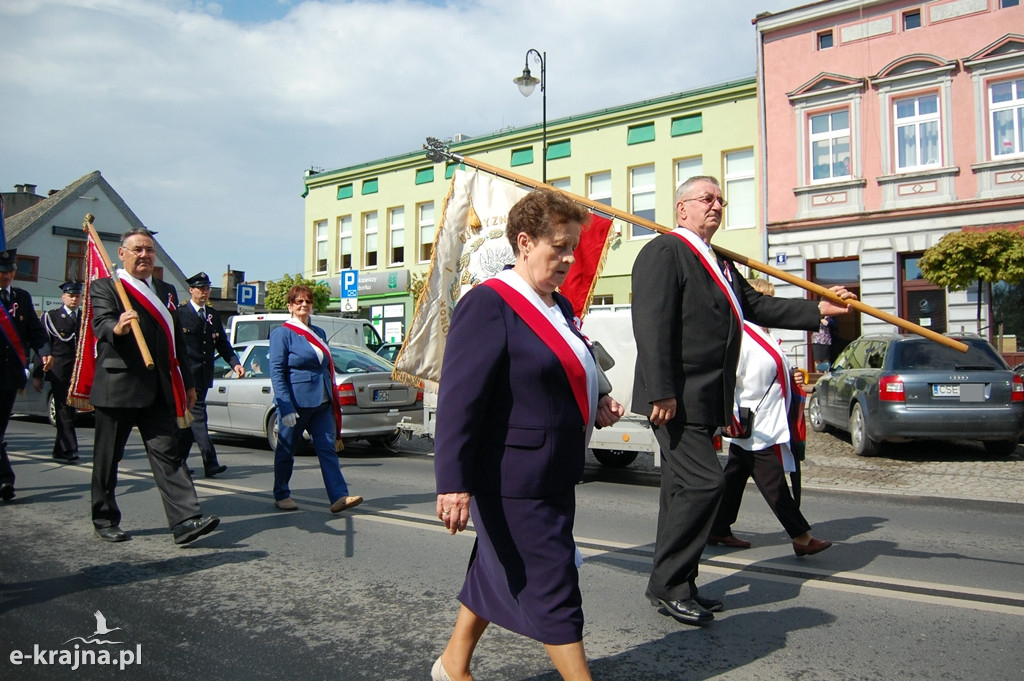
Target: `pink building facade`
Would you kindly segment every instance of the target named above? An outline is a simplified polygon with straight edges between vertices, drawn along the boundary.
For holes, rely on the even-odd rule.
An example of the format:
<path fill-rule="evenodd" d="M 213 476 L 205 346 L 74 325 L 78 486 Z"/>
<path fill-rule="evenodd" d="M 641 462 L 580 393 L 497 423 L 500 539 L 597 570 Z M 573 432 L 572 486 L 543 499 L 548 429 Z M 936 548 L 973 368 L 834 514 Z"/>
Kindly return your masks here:
<path fill-rule="evenodd" d="M 865 303 L 938 331 L 976 331 L 977 289 L 949 293 L 922 280 L 915 264 L 922 252 L 950 232 L 1024 223 L 1024 9 L 1017 0 L 826 0 L 755 18 L 759 44 L 758 82 L 768 260 L 783 269 L 825 285 L 840 283 L 856 291 Z M 832 354 L 862 333 L 894 330 L 888 323 L 860 314 L 841 320 Z M 806 354 L 809 337 L 792 333 L 783 341 Z M 983 291 L 981 333 L 990 336 L 988 298 Z M 795 286 L 781 286 L 779 295 L 804 296 Z"/>

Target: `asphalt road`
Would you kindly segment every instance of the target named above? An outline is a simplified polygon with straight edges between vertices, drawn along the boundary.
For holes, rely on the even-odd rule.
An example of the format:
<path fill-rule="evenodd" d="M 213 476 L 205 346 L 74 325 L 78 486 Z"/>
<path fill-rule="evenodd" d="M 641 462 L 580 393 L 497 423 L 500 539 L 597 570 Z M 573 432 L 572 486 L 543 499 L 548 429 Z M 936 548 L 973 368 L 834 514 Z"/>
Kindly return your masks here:
<path fill-rule="evenodd" d="M 353 491 L 368 498 L 362 506 L 339 516 L 329 514 L 315 458 L 300 457 L 293 484 L 300 512 L 278 512 L 270 502 L 271 454 L 257 441 L 219 440 L 222 461 L 231 467 L 223 478 L 196 481 L 205 511 L 224 518 L 218 531 L 184 548 L 173 546 L 138 438 L 131 439 L 118 490 L 130 542 L 109 545 L 93 538 L 88 515 L 89 465 L 61 466 L 48 458 L 52 430 L 44 424 L 14 420 L 7 435 L 18 478 L 18 498 L 0 509 L 0 679 L 388 679 L 428 679 L 431 662 L 443 648 L 457 608 L 455 599 L 472 545 L 472 533 L 449 537 L 434 516 L 430 449 L 417 441 L 396 455 L 353 445 L 341 460 Z M 735 530 L 756 544 L 748 551 L 711 548 L 703 556 L 701 590 L 726 599 L 726 609 L 709 628 L 687 627 L 657 613 L 642 597 L 651 555 L 657 504 L 655 471 L 609 471 L 594 468 L 578 488 L 577 539 L 585 558 L 581 576 L 586 618 L 585 640 L 595 679 L 1017 679 L 1024 668 L 1024 543 L 1017 504 L 839 491 L 806 492 L 803 507 L 816 535 L 837 542 L 833 548 L 812 558 L 796 559 L 782 531 L 752 487 Z M 481 641 L 473 671 L 478 679 L 557 680 L 541 645 L 492 627 Z M 72 666 L 76 645 L 80 659 L 86 649 L 109 652 L 115 664 Z M 97 609 L 113 631 L 99 638 L 117 643 L 93 643 Z M 52 665 L 33 655 L 34 650 L 55 651 Z M 11 661 L 14 650 L 26 654 L 19 665 Z"/>

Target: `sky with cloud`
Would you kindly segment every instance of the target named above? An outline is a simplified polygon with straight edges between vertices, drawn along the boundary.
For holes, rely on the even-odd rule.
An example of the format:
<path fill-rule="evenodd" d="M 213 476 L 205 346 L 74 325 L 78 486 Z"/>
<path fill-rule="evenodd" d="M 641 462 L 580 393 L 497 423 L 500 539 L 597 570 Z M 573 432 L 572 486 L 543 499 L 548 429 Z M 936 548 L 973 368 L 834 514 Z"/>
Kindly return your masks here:
<path fill-rule="evenodd" d="M 793 0 L 720 0 L 711 4 L 659 0 L 225 0 L 1 0 L 0 11 L 0 187 L 9 192 L 15 184 L 37 184 L 39 194 L 61 188 L 98 169 L 188 274 L 205 269 L 216 282 L 228 266 L 245 271 L 248 279 L 273 279 L 303 270 L 303 173 L 307 168 L 334 169 L 418 150 L 427 136 L 486 135 L 508 127 L 539 124 L 542 115 L 539 92 L 525 99 L 513 84 L 531 47 L 546 53 L 548 119 L 611 107 L 754 75 L 756 34 L 750 20 L 761 11 L 780 11 L 803 3 Z"/>

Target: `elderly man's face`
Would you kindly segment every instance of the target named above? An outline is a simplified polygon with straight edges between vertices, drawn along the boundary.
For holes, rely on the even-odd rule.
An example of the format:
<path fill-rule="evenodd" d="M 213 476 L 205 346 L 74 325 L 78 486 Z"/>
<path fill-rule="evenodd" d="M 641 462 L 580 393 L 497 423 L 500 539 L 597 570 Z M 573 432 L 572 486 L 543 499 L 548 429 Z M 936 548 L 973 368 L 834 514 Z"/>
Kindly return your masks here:
<path fill-rule="evenodd" d="M 210 294 L 210 286 L 196 286 L 194 287 L 190 287 L 190 295 L 193 302 L 198 306 L 204 306 L 208 301 Z"/>
<path fill-rule="evenodd" d="M 698 182 L 690 188 L 686 195 L 676 204 L 677 220 L 679 225 L 694 232 L 706 243 L 710 243 L 711 238 L 720 226 L 725 204 L 720 187 L 710 182 Z"/>
<path fill-rule="evenodd" d="M 128 273 L 138 279 L 147 279 L 152 275 L 155 261 L 155 244 L 151 238 L 142 234 L 134 234 L 129 237 L 119 249 L 119 257 Z"/>

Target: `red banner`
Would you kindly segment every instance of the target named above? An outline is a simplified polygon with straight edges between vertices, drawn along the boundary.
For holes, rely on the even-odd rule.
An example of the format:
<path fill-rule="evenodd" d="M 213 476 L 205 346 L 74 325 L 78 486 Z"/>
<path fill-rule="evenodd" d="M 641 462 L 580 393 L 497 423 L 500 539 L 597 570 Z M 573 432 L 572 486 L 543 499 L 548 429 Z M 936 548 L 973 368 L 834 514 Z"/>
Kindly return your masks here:
<path fill-rule="evenodd" d="M 88 241 L 85 284 L 82 305 L 83 313 L 81 317 L 75 363 L 71 385 L 68 392 L 68 404 L 82 410 L 91 410 L 92 406 L 89 401 L 94 378 L 97 343 L 92 326 L 93 309 L 89 293 L 92 282 L 97 279 L 110 277 L 110 273 L 105 266 L 97 245 L 90 234 Z"/>

